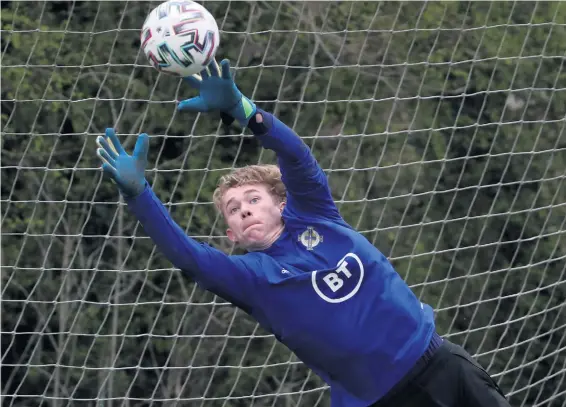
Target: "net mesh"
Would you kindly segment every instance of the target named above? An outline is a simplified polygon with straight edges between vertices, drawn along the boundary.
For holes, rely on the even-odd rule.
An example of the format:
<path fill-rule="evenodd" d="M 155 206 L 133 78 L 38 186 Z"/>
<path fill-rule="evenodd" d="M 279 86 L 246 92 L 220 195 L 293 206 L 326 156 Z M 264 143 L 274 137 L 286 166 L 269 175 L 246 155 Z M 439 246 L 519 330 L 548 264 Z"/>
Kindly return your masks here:
<path fill-rule="evenodd" d="M 328 176 L 335 200 L 344 218 L 386 254 L 417 295 L 435 308 L 439 333 L 466 348 L 493 375 L 515 406 L 563 406 L 566 402 L 566 293 L 564 223 L 566 218 L 564 181 L 565 151 L 566 74 L 564 66 L 566 35 L 566 4 L 554 2 L 205 2 L 221 28 L 220 58 L 230 58 L 240 88 L 261 107 L 274 113 L 306 140 Z M 147 14 L 158 2 L 1 2 L 2 85 L 1 89 L 2 379 L 3 406 L 328 406 L 330 394 L 326 385 L 281 344 L 235 307 L 194 285 L 157 252 L 118 196 L 115 186 L 101 175 L 94 140 L 108 127 L 116 127 L 129 152 L 139 131 L 152 136 L 148 180 L 179 225 L 191 236 L 234 254 L 211 202 L 216 179 L 231 169 L 248 164 L 275 162 L 272 152 L 262 150 L 254 139 L 220 127 L 216 117 L 176 113 L 175 102 L 194 95 L 179 79 L 156 73 L 139 50 L 139 31 Z"/>

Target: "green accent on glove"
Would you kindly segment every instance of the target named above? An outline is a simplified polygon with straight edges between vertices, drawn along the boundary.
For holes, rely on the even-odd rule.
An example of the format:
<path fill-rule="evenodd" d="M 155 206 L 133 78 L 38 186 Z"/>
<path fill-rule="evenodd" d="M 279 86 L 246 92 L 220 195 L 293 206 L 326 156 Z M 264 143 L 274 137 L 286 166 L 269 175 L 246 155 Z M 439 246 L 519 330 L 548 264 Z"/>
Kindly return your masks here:
<path fill-rule="evenodd" d="M 242 102 L 245 117 L 248 119 L 253 115 L 256 110 L 255 105 L 252 104 L 247 98 L 243 97 Z"/>

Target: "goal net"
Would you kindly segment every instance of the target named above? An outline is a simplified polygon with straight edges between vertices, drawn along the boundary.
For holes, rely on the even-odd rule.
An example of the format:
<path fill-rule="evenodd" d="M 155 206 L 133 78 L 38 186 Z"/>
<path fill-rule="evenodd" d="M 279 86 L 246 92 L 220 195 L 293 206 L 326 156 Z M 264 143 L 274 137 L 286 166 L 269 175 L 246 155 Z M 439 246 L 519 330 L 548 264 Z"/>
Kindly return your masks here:
<path fill-rule="evenodd" d="M 566 92 L 566 5 L 561 2 L 204 2 L 222 29 L 218 58 L 230 58 L 241 90 L 294 129 L 309 145 L 328 176 L 336 202 L 344 218 L 385 253 L 416 294 L 435 309 L 439 333 L 468 350 L 494 376 L 514 406 L 562 407 L 566 402 L 566 243 L 565 132 Z M 125 1 L 57 2 L 10 1 L 1 3 L 2 84 L 1 89 L 1 220 L 2 252 L 1 296 L 2 402 L 3 406 L 329 406 L 329 388 L 284 346 L 239 309 L 195 285 L 160 254 L 120 198 L 115 185 L 102 175 L 95 152 L 95 138 L 114 126 L 129 152 L 139 132 L 151 135 L 148 181 L 186 234 L 234 254 L 211 200 L 217 177 L 245 164 L 274 163 L 274 154 L 261 149 L 254 138 L 220 126 L 217 116 L 176 113 L 176 102 L 195 94 L 177 78 L 157 73 L 140 52 L 139 29 L 156 2 Z"/>

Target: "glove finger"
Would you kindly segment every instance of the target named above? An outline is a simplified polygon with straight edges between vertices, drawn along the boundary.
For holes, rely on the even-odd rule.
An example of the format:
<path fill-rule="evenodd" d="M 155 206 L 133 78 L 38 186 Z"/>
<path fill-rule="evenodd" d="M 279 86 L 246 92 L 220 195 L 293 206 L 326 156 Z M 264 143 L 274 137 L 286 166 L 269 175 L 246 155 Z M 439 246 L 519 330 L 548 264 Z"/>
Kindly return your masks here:
<path fill-rule="evenodd" d="M 229 79 L 231 80 L 232 78 L 230 70 L 230 63 L 228 59 L 225 59 L 221 61 L 222 78 L 225 79 Z"/>
<path fill-rule="evenodd" d="M 199 90 L 202 82 L 200 75 L 196 74 L 195 75 L 189 76 L 182 78 L 193 88 Z"/>
<path fill-rule="evenodd" d="M 115 161 L 104 148 L 101 148 L 97 149 L 97 156 L 103 161 L 103 165 L 105 164 L 113 168 L 115 168 Z"/>
<path fill-rule="evenodd" d="M 207 67 L 205 67 L 200 73 L 200 75 L 202 78 L 204 80 L 208 79 L 210 75 Z"/>
<path fill-rule="evenodd" d="M 109 139 L 112 146 L 118 155 L 119 154 L 125 154 L 125 151 L 122 146 L 113 128 L 107 128 L 106 131 L 106 137 Z"/>
<path fill-rule="evenodd" d="M 106 163 L 105 162 L 102 166 L 102 168 L 105 174 L 110 177 L 111 180 L 115 183 L 117 183 L 118 176 L 117 172 L 115 168 Z"/>
<path fill-rule="evenodd" d="M 134 157 L 135 159 L 144 161 L 144 163 L 147 162 L 148 151 L 149 147 L 149 138 L 147 134 L 143 133 L 138 136 L 138 137 L 134 150 Z"/>
<path fill-rule="evenodd" d="M 114 148 L 108 143 L 106 139 L 101 136 L 98 136 L 96 140 L 97 145 L 102 149 L 114 160 L 118 157 L 118 154 Z"/>
<path fill-rule="evenodd" d="M 218 64 L 214 58 L 209 64 L 208 67 L 209 72 L 212 77 L 219 77 L 220 75 L 220 68 Z"/>
<path fill-rule="evenodd" d="M 208 107 L 204 101 L 201 97 L 193 97 L 195 98 L 188 99 L 180 102 L 178 106 L 178 110 L 186 110 L 196 112 L 206 112 L 208 111 Z"/>

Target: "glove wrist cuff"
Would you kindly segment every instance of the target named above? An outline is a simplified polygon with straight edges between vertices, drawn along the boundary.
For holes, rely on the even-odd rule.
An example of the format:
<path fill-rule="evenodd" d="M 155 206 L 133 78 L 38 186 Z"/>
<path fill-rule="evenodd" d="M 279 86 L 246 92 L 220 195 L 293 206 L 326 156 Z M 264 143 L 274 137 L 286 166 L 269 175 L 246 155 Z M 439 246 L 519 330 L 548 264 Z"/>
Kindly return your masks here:
<path fill-rule="evenodd" d="M 143 183 L 140 185 L 119 185 L 119 189 L 120 193 L 124 196 L 125 199 L 134 199 L 141 195 L 149 185 L 144 177 Z"/>
<path fill-rule="evenodd" d="M 230 116 L 234 117 L 239 122 L 241 126 L 245 127 L 250 119 L 256 112 L 256 106 L 254 103 L 244 96 L 242 96 L 240 100 L 236 106 L 229 111 Z"/>

